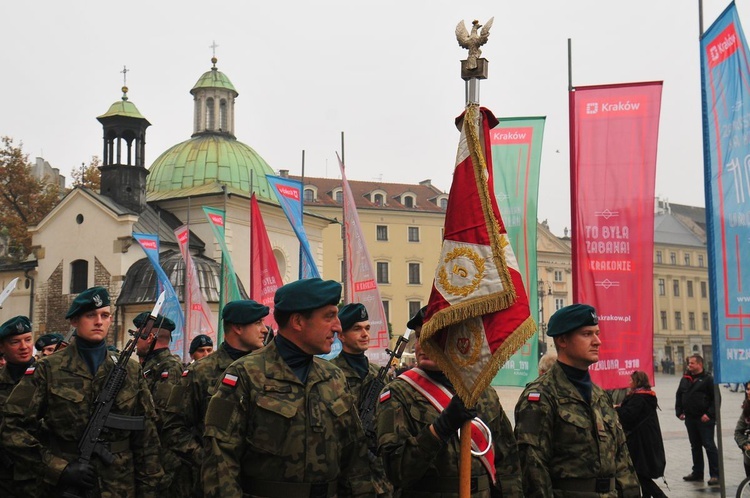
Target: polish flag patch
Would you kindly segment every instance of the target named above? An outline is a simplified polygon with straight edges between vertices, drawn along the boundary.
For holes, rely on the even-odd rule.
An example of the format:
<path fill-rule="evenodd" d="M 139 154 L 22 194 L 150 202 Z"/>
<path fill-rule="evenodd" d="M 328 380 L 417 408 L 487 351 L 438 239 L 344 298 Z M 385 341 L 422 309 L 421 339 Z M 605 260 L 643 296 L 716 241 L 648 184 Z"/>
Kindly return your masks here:
<path fill-rule="evenodd" d="M 30 366 L 32 367 L 28 367 L 25 371 L 25 375 L 33 375 L 35 371 L 36 367 L 34 366 Z"/>
<path fill-rule="evenodd" d="M 184 369 L 181 375 L 183 377 L 187 377 L 188 375 L 189 370 L 186 369 L 185 371 Z"/>
<path fill-rule="evenodd" d="M 233 387 L 235 387 L 238 379 L 238 377 L 234 375 L 229 374 L 225 374 L 225 375 L 222 381 L 222 384 L 227 385 Z"/>
<path fill-rule="evenodd" d="M 163 371 L 161 374 L 161 378 L 163 379 L 167 379 L 169 376 L 169 372 L 167 371 Z"/>
<path fill-rule="evenodd" d="M 382 403 L 386 401 L 391 398 L 391 394 L 390 390 L 389 390 L 380 394 L 379 399 L 380 403 Z"/>
<path fill-rule="evenodd" d="M 539 401 L 541 397 L 541 393 L 537 392 L 532 392 L 528 394 L 527 400 L 530 402 L 537 402 Z"/>

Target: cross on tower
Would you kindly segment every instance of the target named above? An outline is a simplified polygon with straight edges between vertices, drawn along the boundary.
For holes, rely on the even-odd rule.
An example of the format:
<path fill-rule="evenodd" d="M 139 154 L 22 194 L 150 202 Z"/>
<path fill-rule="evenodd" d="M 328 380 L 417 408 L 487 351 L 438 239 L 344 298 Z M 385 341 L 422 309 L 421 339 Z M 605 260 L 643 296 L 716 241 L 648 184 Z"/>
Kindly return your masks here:
<path fill-rule="evenodd" d="M 129 72 L 129 71 L 124 64 L 122 72 L 121 70 L 120 72 L 123 74 L 123 86 L 127 86 L 126 81 L 127 76 L 127 72 Z"/>
<path fill-rule="evenodd" d="M 218 46 L 220 45 L 216 44 L 215 40 L 213 40 L 212 43 L 213 44 L 208 47 L 212 49 L 213 58 L 214 57 L 215 59 L 216 53 L 216 48 L 220 47 Z"/>

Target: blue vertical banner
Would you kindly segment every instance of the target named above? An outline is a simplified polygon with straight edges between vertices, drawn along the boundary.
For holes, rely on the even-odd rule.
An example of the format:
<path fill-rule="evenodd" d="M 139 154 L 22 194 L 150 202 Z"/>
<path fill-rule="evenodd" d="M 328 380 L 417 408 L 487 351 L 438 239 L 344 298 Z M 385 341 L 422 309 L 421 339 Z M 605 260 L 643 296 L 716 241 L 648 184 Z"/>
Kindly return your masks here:
<path fill-rule="evenodd" d="M 750 272 L 750 126 L 750 76 L 747 45 L 735 5 L 733 1 L 703 35 L 700 44 L 704 138 L 704 165 L 708 247 L 712 345 L 714 375 L 717 382 L 746 382 L 750 377 Z"/>
<path fill-rule="evenodd" d="M 270 175 L 266 175 L 268 182 L 272 186 L 282 208 L 300 242 L 302 262 L 299 278 L 303 279 L 316 277 L 320 277 L 320 275 L 309 244 L 303 224 L 302 201 L 303 186 L 301 182 L 294 180 Z"/>
<path fill-rule="evenodd" d="M 159 263 L 159 239 L 157 235 L 153 234 L 133 233 L 133 236 L 142 248 L 153 267 L 157 277 L 158 287 L 155 294 L 156 297 L 164 290 L 166 298 L 161 310 L 160 314 L 172 320 L 175 324 L 175 329 L 172 333 L 172 340 L 170 344 L 171 351 L 181 357 L 184 362 L 188 359 L 183 358 L 184 344 L 184 314 L 177 295 L 171 282 Z"/>

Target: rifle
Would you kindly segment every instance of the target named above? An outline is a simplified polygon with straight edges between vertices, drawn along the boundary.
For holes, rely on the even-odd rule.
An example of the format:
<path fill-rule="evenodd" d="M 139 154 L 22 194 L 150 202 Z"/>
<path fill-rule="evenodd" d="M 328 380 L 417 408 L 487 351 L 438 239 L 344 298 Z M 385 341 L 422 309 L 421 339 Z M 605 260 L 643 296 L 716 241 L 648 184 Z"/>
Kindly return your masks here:
<path fill-rule="evenodd" d="M 365 394 L 361 399 L 358 409 L 359 414 L 365 433 L 370 451 L 375 455 L 377 447 L 377 438 L 374 419 L 376 406 L 380 392 L 385 386 L 385 379 L 395 360 L 400 359 L 406 346 L 409 341 L 409 337 L 411 330 L 407 329 L 403 335 L 399 337 L 393 351 L 386 349 L 386 352 L 389 356 L 388 362 L 380 368 L 376 377 L 370 384 Z"/>
<path fill-rule="evenodd" d="M 150 334 L 159 311 L 165 299 L 165 292 L 161 292 L 152 312 L 146 321 L 128 342 L 117 360 L 115 365 L 109 373 L 102 390 L 98 395 L 94 403 L 94 409 L 78 445 L 79 451 L 78 462 L 88 464 L 94 455 L 98 456 L 106 465 L 111 465 L 115 459 L 100 436 L 103 429 L 107 428 L 134 431 L 145 430 L 145 416 L 133 416 L 110 413 L 119 392 L 123 387 L 127 374 L 127 365 L 135 349 L 138 338 L 144 338 Z M 85 498 L 89 494 L 87 490 L 76 487 L 70 487 L 62 492 L 61 497 L 66 498 Z"/>

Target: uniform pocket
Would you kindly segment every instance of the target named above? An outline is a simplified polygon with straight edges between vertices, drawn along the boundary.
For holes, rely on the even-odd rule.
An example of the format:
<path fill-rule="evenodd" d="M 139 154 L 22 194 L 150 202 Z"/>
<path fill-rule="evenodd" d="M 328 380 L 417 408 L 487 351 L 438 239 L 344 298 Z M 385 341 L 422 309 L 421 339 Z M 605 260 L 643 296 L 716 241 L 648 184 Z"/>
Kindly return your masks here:
<path fill-rule="evenodd" d="M 290 429 L 292 421 L 297 412 L 297 406 L 289 401 L 268 395 L 259 395 L 256 399 L 256 404 L 253 417 L 253 425 L 252 430 L 248 432 L 248 444 L 262 452 L 274 455 L 285 455 L 287 448 L 287 443 L 290 439 Z"/>

